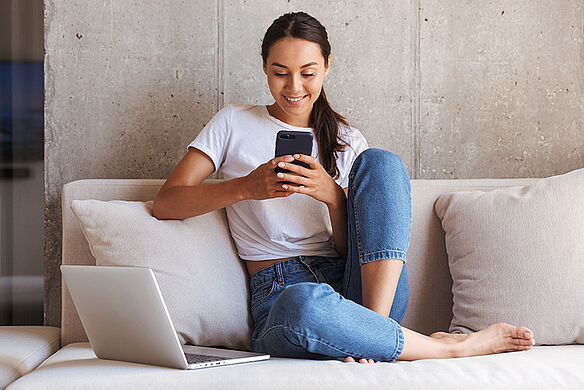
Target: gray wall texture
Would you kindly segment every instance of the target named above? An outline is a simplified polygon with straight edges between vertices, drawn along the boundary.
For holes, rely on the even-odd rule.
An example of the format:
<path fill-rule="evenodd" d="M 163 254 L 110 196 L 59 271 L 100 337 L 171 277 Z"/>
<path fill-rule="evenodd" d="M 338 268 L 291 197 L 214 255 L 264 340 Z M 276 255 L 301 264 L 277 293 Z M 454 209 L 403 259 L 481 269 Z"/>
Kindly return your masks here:
<path fill-rule="evenodd" d="M 303 10 L 318 18 L 327 29 L 333 50 L 332 68 L 324 87 L 334 108 L 364 133 L 371 146 L 388 149 L 401 157 L 412 179 L 544 177 L 584 167 L 584 6 L 582 0 L 507 0 L 454 2 L 442 0 L 345 1 L 317 0 L 226 1 L 171 1 L 121 2 L 117 1 L 45 0 L 46 140 L 45 165 L 45 324 L 60 325 L 60 272 L 61 242 L 60 195 L 62 184 L 81 178 L 166 178 L 186 152 L 186 146 L 220 107 L 230 103 L 269 104 L 273 102 L 261 66 L 260 47 L 264 32 L 274 19 L 285 12 Z"/>

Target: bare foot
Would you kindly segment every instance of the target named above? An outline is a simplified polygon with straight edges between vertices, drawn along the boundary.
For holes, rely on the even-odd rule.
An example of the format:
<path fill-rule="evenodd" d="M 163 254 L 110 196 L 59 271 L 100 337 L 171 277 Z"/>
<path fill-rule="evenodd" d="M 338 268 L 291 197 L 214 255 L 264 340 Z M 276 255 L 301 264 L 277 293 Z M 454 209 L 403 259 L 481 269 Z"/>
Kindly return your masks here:
<path fill-rule="evenodd" d="M 511 351 L 529 350 L 535 343 L 532 331 L 525 327 L 519 326 L 515 326 L 505 323 L 496 323 L 478 332 L 470 334 L 466 337 L 453 345 L 453 349 L 454 357 L 461 357 L 485 355 Z"/>
<path fill-rule="evenodd" d="M 465 340 L 468 336 L 468 334 L 454 334 L 443 332 L 434 332 L 436 333 L 432 333 L 429 337 L 439 339 L 444 342 L 451 343 L 456 343 Z"/>
<path fill-rule="evenodd" d="M 363 358 L 359 360 L 359 363 L 379 363 L 379 361 L 375 361 L 372 359 L 365 359 Z M 344 360 L 344 362 L 355 362 L 354 358 L 350 356 L 347 356 Z"/>

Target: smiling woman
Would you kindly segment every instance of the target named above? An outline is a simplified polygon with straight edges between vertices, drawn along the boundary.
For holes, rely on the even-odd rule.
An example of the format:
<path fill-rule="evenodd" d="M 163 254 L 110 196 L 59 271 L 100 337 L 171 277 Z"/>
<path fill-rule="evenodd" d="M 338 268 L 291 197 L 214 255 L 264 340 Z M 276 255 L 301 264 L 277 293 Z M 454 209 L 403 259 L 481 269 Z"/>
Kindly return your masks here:
<path fill-rule="evenodd" d="M 288 37 L 279 40 L 271 47 L 268 58 L 263 65 L 264 72 L 267 76 L 268 84 L 271 93 L 277 101 L 267 108 L 271 115 L 294 126 L 309 127 L 310 117 L 313 105 L 320 95 L 324 79 L 328 75 L 330 68 L 330 58 L 325 62 L 318 44 L 297 38 Z"/>
<path fill-rule="evenodd" d="M 409 176 L 400 158 L 386 150 L 369 148 L 363 135 L 332 109 L 322 87 L 331 67 L 331 49 L 325 27 L 305 12 L 282 14 L 267 30 L 262 43 L 263 68 L 274 103 L 267 105 L 228 105 L 216 114 L 188 147 L 188 151 L 155 197 L 152 213 L 158 218 L 182 219 L 225 207 L 232 237 L 249 273 L 250 308 L 253 321 L 252 344 L 254 350 L 277 356 L 368 362 L 468 356 L 530 348 L 534 337 L 527 328 L 498 323 L 470 336 L 436 333 L 429 337 L 399 326 L 408 305 L 408 282 L 406 264 L 412 217 Z M 311 155 L 295 154 L 273 158 L 276 136 L 281 129 L 311 132 L 315 141 Z M 221 167 L 225 181 L 201 186 L 204 179 Z M 294 159 L 303 162 L 305 166 L 293 164 Z M 274 172 L 277 166 L 289 172 Z"/>

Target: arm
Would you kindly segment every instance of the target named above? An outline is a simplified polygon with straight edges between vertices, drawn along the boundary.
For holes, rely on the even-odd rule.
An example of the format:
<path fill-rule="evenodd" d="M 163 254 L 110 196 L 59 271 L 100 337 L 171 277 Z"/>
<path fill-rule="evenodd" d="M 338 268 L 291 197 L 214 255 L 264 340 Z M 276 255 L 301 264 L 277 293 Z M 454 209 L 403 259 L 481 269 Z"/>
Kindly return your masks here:
<path fill-rule="evenodd" d="M 244 198 L 242 192 L 237 184 L 242 179 L 236 179 L 220 183 L 207 185 L 199 184 L 214 171 L 214 165 L 212 161 L 206 154 L 195 148 L 189 148 L 189 150 L 173 171 L 154 199 L 152 213 L 157 219 L 182 219 L 203 214 L 232 204 Z"/>
<path fill-rule="evenodd" d="M 288 161 L 293 159 L 286 156 L 273 159 L 261 165 L 246 176 L 213 184 L 201 185 L 204 179 L 214 171 L 214 165 L 211 159 L 203 152 L 195 148 L 189 148 L 189 150 L 173 171 L 154 199 L 152 212 L 153 216 L 159 219 L 183 219 L 204 214 L 228 206 L 245 199 L 267 199 L 277 197 L 290 196 L 292 192 L 282 190 L 273 171 L 279 161 Z"/>
<path fill-rule="evenodd" d="M 333 238 L 336 250 L 342 258 L 346 259 L 348 250 L 347 237 L 348 233 L 347 216 L 347 188 L 343 189 L 339 186 L 335 188 L 336 193 L 334 197 L 335 202 L 327 205 L 329 211 L 330 219 L 333 231 Z"/>

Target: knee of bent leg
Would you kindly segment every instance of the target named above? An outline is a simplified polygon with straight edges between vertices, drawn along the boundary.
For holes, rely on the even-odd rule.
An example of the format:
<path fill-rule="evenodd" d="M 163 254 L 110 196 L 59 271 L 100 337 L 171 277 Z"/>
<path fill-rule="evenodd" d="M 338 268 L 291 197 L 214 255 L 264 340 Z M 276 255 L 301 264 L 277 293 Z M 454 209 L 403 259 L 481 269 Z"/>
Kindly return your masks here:
<path fill-rule="evenodd" d="M 382 177 L 401 177 L 409 179 L 409 176 L 403 163 L 399 156 L 387 150 L 376 148 L 368 148 L 361 153 L 356 158 L 352 168 L 355 171 L 361 170 L 376 174 Z"/>
<path fill-rule="evenodd" d="M 312 294 L 311 292 L 317 283 L 307 282 L 301 282 L 286 287 L 280 294 L 273 305 L 277 306 L 288 312 L 293 311 L 302 311 L 310 300 Z"/>
<path fill-rule="evenodd" d="M 297 321 L 301 322 L 308 321 L 315 315 L 318 308 L 318 304 L 317 300 L 321 294 L 321 290 L 325 287 L 324 284 L 320 284 L 311 282 L 300 282 L 286 287 L 280 294 L 274 303 L 270 315 L 274 315 L 277 318 L 286 318 L 292 321 Z"/>

